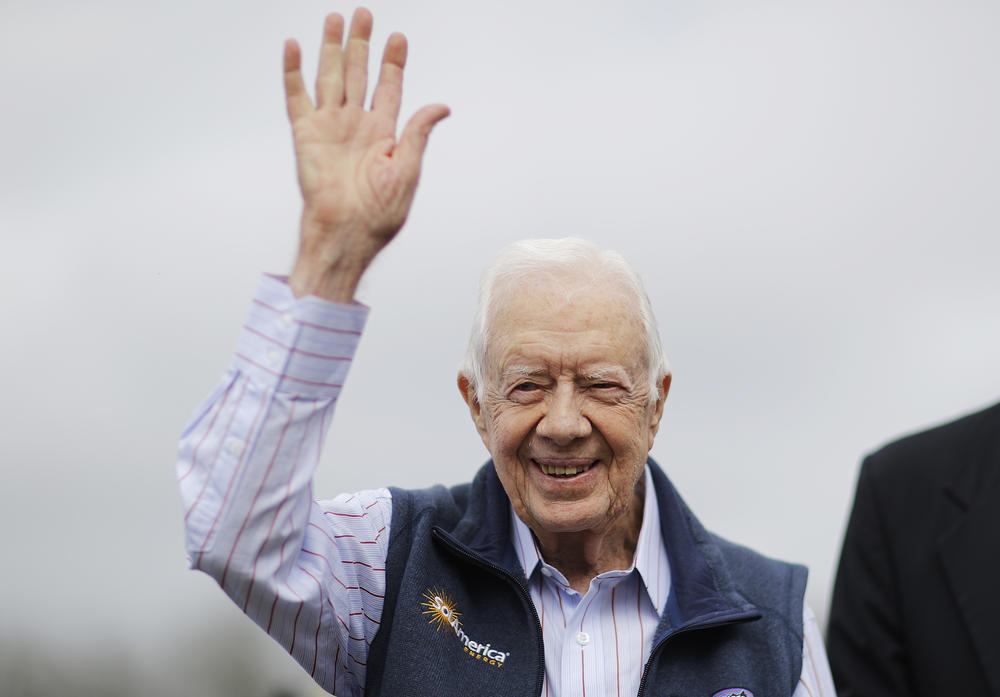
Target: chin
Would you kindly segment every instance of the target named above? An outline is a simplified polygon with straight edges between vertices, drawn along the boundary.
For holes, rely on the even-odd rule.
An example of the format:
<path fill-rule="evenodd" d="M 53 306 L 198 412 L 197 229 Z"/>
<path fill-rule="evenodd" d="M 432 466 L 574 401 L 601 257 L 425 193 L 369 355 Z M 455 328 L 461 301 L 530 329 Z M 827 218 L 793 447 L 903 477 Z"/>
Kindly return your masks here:
<path fill-rule="evenodd" d="M 534 524 L 528 526 L 534 529 L 536 525 L 541 531 L 549 533 L 576 533 L 599 529 L 606 526 L 609 520 L 609 511 L 605 510 L 599 511 L 567 511 L 565 515 L 558 515 L 528 516 Z"/>

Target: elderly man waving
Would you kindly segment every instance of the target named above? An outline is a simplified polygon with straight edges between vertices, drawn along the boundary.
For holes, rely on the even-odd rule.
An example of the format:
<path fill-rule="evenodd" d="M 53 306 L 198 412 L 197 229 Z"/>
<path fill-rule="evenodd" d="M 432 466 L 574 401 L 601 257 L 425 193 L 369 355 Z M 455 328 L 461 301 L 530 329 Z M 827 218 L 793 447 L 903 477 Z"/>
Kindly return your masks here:
<path fill-rule="evenodd" d="M 430 130 L 449 113 L 445 106 L 424 107 L 395 139 L 407 42 L 397 33 L 388 39 L 370 109 L 364 109 L 371 14 L 358 9 L 344 42 L 344 19 L 334 13 L 326 21 L 314 104 L 303 86 L 298 45 L 285 44 L 285 84 L 304 204 L 298 257 L 289 278 L 263 277 L 231 369 L 183 435 L 178 469 L 192 566 L 211 574 L 231 598 L 290 653 L 326 690 L 339 695 L 685 695 L 715 697 L 834 694 L 815 620 L 803 603 L 806 571 L 721 540 L 703 529 L 649 455 L 671 383 L 652 312 L 638 276 L 620 256 L 578 240 L 535 240 L 512 245 L 495 260 L 484 276 L 475 326 L 458 386 L 492 459 L 464 486 L 416 491 L 382 488 L 315 502 L 311 492 L 312 471 L 367 313 L 352 298 L 367 265 L 404 225 Z"/>

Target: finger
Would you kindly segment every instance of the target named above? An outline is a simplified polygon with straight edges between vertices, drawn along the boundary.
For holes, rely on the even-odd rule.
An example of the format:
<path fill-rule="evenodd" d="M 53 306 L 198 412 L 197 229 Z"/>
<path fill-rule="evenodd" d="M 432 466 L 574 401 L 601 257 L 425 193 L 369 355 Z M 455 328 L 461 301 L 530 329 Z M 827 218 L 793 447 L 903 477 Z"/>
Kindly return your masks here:
<path fill-rule="evenodd" d="M 324 23 L 323 39 L 320 55 L 320 61 L 316 84 L 316 95 L 317 107 L 338 107 L 343 104 L 344 94 L 343 65 L 343 51 L 342 47 L 344 24 L 343 17 L 336 13 L 328 15 Z"/>
<path fill-rule="evenodd" d="M 290 39 L 285 42 L 284 51 L 284 84 L 286 96 L 286 106 L 289 118 L 293 123 L 312 109 L 312 103 L 305 88 L 301 71 L 301 52 L 298 44 L 294 39 Z"/>
<path fill-rule="evenodd" d="M 369 43 L 373 21 L 371 13 L 366 8 L 358 8 L 352 18 L 345 50 L 345 66 L 344 71 L 345 93 L 345 104 L 363 106 L 367 85 L 367 70 Z"/>
<path fill-rule="evenodd" d="M 383 56 L 379 78 L 375 88 L 372 100 L 372 110 L 388 117 L 395 123 L 399 113 L 402 95 L 403 75 L 407 54 L 407 44 L 405 36 L 395 32 L 388 39 Z"/>
<path fill-rule="evenodd" d="M 404 129 L 394 154 L 403 167 L 419 168 L 421 160 L 427 144 L 430 133 L 434 126 L 443 119 L 450 115 L 449 107 L 439 104 L 424 107 L 416 113 L 411 118 Z"/>

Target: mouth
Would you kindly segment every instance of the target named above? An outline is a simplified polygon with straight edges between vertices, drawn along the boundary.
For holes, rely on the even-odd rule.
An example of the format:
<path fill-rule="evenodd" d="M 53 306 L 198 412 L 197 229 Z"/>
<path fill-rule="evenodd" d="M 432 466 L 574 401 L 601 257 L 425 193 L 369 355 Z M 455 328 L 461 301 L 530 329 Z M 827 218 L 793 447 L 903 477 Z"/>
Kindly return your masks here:
<path fill-rule="evenodd" d="M 543 473 L 549 476 L 560 478 L 570 478 L 581 474 L 592 468 L 598 462 L 595 460 L 589 460 L 575 459 L 570 461 L 564 460 L 552 460 L 534 461 Z"/>

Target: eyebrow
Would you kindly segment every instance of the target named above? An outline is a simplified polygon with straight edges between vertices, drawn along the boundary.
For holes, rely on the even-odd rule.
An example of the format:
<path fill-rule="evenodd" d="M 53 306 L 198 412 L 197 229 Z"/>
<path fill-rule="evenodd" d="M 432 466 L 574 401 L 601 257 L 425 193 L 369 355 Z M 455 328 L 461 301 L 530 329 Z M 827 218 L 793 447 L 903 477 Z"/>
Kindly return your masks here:
<path fill-rule="evenodd" d="M 548 377 L 550 373 L 546 368 L 515 364 L 507 367 L 502 371 L 501 380 L 505 382 L 518 379 Z M 585 381 L 596 381 L 609 380 L 619 381 L 626 380 L 629 376 L 627 371 L 619 367 L 604 367 L 594 369 L 581 373 L 578 378 Z"/>
<path fill-rule="evenodd" d="M 582 374 L 580 377 L 584 380 L 591 381 L 598 381 L 611 380 L 620 382 L 630 377 L 627 371 L 622 368 L 616 367 L 608 367 L 606 368 L 598 368 Z"/>
<path fill-rule="evenodd" d="M 583 379 L 589 381 L 601 381 L 609 378 L 611 371 L 607 370 L 597 370 L 585 373 L 580 376 Z"/>
<path fill-rule="evenodd" d="M 537 367 L 532 367 L 524 365 L 512 365 L 507 367 L 502 371 L 501 378 L 502 381 L 507 381 L 519 378 L 534 377 L 534 378 L 547 376 L 548 372 L 545 368 Z"/>

